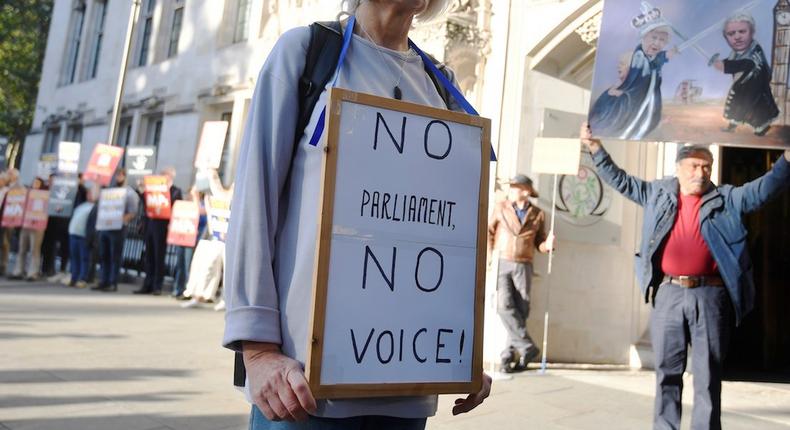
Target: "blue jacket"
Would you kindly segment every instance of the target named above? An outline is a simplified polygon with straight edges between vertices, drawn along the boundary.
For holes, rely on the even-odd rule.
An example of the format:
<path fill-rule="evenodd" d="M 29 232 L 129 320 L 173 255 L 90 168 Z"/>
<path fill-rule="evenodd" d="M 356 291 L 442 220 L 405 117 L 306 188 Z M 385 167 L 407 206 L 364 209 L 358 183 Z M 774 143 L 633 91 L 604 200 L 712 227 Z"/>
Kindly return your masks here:
<path fill-rule="evenodd" d="M 726 185 L 712 187 L 703 197 L 699 215 L 702 235 L 716 262 L 734 307 L 737 324 L 754 308 L 755 292 L 752 262 L 748 250 L 747 231 L 742 222 L 742 215 L 756 210 L 782 192 L 790 183 L 790 165 L 782 155 L 770 171 L 761 177 L 738 187 Z M 625 197 L 644 207 L 642 242 L 636 257 L 635 268 L 639 286 L 647 302 L 652 286 L 654 294 L 665 276 L 661 270 L 661 251 L 664 243 L 674 225 L 677 213 L 679 186 L 677 178 L 668 178 L 651 181 L 645 181 L 627 174 L 615 164 L 607 152 L 603 148 L 592 156 L 598 172 L 602 179 Z"/>

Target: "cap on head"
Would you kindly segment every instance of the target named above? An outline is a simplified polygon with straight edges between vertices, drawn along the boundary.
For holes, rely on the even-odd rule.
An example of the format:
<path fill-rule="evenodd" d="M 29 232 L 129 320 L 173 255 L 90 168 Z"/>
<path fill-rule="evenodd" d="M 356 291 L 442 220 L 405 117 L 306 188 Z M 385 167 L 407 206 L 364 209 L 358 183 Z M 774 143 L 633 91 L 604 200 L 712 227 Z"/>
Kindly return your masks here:
<path fill-rule="evenodd" d="M 707 146 L 697 145 L 685 145 L 678 148 L 676 156 L 676 163 L 681 161 L 683 159 L 692 157 L 699 158 L 703 157 L 708 159 L 712 161 L 714 156 Z"/>
<path fill-rule="evenodd" d="M 520 186 L 528 188 L 532 197 L 537 197 L 539 196 L 537 192 L 533 186 L 533 181 L 527 176 L 523 174 L 517 174 L 510 179 L 506 184 L 513 186 Z"/>

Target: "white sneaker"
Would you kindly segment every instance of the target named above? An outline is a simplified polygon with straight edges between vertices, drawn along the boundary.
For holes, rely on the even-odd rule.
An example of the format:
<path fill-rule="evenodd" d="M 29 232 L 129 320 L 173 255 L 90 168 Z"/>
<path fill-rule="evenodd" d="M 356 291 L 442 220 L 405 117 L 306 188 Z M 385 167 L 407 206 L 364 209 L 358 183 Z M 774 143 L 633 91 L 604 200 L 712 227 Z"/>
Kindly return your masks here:
<path fill-rule="evenodd" d="M 57 273 L 53 275 L 48 277 L 47 278 L 47 282 L 52 283 L 56 283 L 61 282 L 62 278 L 60 273 Z"/>
<path fill-rule="evenodd" d="M 195 308 L 200 306 L 200 303 L 198 299 L 194 298 L 180 305 L 180 306 L 185 309 L 190 308 Z"/>
<path fill-rule="evenodd" d="M 67 277 L 65 276 L 60 279 L 60 282 L 62 285 L 69 286 L 71 282 L 71 277 L 69 276 Z"/>
<path fill-rule="evenodd" d="M 219 300 L 221 301 L 215 305 L 213 309 L 215 310 L 213 311 L 222 311 L 226 309 L 226 307 L 224 299 L 223 300 Z"/>

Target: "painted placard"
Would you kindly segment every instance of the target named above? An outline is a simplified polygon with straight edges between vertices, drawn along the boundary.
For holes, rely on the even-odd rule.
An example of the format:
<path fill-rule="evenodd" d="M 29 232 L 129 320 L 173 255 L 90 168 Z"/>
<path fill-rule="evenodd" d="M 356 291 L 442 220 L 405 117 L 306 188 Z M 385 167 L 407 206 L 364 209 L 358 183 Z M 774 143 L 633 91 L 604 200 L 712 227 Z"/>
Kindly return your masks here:
<path fill-rule="evenodd" d="M 124 148 L 102 144 L 96 144 L 93 152 L 83 177 L 87 181 L 93 181 L 103 186 L 108 186 L 111 182 L 116 169 L 124 152 Z"/>
<path fill-rule="evenodd" d="M 162 175 L 144 176 L 144 191 L 146 214 L 150 219 L 170 219 L 171 213 L 171 203 L 168 178 Z"/>
<path fill-rule="evenodd" d="M 58 163 L 58 155 L 55 153 L 47 153 L 41 155 L 38 163 L 37 170 L 37 177 L 38 177 L 44 180 L 48 180 L 49 176 L 55 173 L 57 169 Z"/>
<path fill-rule="evenodd" d="M 123 227 L 123 218 L 125 211 L 126 195 L 128 188 L 124 187 L 112 188 L 102 189 L 100 193 L 99 203 L 96 222 L 96 231 L 110 231 L 121 230 Z"/>
<path fill-rule="evenodd" d="M 49 216 L 69 218 L 72 214 L 79 185 L 79 179 L 75 176 L 55 176 L 50 187 L 49 206 Z"/>
<path fill-rule="evenodd" d="M 168 227 L 167 243 L 173 245 L 188 247 L 195 247 L 197 241 L 199 218 L 199 208 L 197 202 L 178 200 L 173 203 L 171 218 Z"/>
<path fill-rule="evenodd" d="M 126 148 L 125 162 L 125 166 L 127 170 L 127 175 L 131 177 L 141 177 L 151 175 L 154 173 L 156 166 L 156 146 L 131 146 Z"/>
<path fill-rule="evenodd" d="M 58 158 L 57 171 L 62 174 L 72 174 L 77 175 L 78 170 L 81 146 L 80 142 L 74 142 L 60 141 L 58 148 Z"/>
<path fill-rule="evenodd" d="M 653 141 L 686 142 L 762 147 L 790 147 L 790 95 L 788 91 L 790 54 L 790 4 L 785 0 L 656 0 L 636 2 L 632 0 L 607 0 L 604 4 L 600 35 L 598 42 L 589 121 L 595 137 Z"/>
<path fill-rule="evenodd" d="M 206 121 L 203 126 L 195 160 L 194 166 L 198 168 L 209 169 L 218 169 L 221 163 L 222 154 L 229 123 L 226 121 Z"/>
<path fill-rule="evenodd" d="M 48 210 L 49 190 L 30 190 L 28 193 L 26 202 L 23 222 L 22 227 L 24 228 L 42 231 L 46 229 L 48 218 Z"/>
<path fill-rule="evenodd" d="M 10 228 L 17 227 L 21 227 L 23 222 L 25 207 L 27 196 L 27 188 L 12 188 L 6 193 L 5 204 L 2 219 L 0 223 L 1 226 Z"/>
<path fill-rule="evenodd" d="M 218 240 L 223 241 L 225 240 L 228 229 L 228 225 L 231 213 L 230 208 L 230 199 L 216 196 L 206 196 L 205 200 L 206 204 L 209 230 L 213 237 Z"/>
<path fill-rule="evenodd" d="M 312 324 L 306 372 L 313 393 L 319 398 L 333 398 L 477 392 L 482 382 L 482 332 L 486 247 L 486 227 L 490 149 L 490 120 L 449 111 L 337 89 L 331 89 L 321 197 L 322 205 L 315 271 Z"/>

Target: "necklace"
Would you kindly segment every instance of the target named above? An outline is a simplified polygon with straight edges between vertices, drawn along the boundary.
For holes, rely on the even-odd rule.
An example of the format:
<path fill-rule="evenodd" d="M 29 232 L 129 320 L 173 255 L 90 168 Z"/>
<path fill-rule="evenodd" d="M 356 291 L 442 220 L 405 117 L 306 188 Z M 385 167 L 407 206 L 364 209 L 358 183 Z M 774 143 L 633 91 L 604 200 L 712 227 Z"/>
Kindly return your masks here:
<path fill-rule="evenodd" d="M 394 85 L 393 92 L 393 97 L 398 100 L 402 100 L 402 92 L 399 86 L 402 79 L 404 69 L 406 61 L 404 58 L 400 58 L 400 68 L 397 75 L 397 79 Z M 373 39 L 360 22 L 357 22 L 360 28 L 366 37 L 373 45 L 385 65 L 390 71 L 393 75 L 395 74 L 390 66 L 387 61 L 381 49 L 374 39 Z"/>

